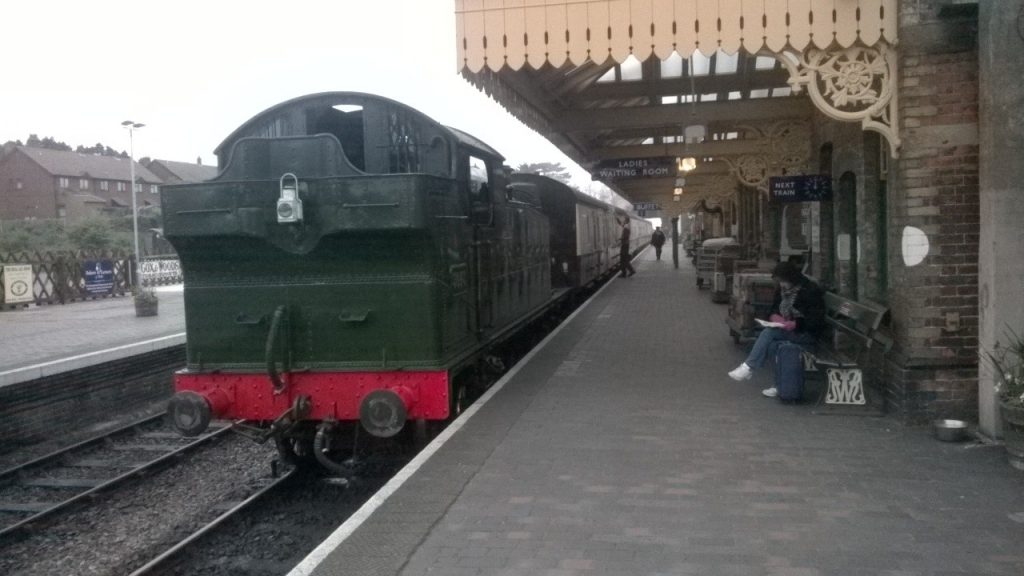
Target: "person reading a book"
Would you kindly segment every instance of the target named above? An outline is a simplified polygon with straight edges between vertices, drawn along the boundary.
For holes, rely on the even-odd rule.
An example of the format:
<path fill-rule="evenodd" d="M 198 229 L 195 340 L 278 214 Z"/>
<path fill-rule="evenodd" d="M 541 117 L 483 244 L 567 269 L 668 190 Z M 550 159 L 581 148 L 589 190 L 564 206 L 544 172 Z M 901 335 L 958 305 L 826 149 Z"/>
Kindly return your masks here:
<path fill-rule="evenodd" d="M 825 324 L 825 311 L 824 294 L 821 288 L 790 262 L 781 262 L 773 269 L 772 276 L 777 283 L 772 312 L 767 322 L 759 321 L 765 327 L 756 340 L 746 360 L 727 375 L 734 380 L 741 381 L 751 378 L 753 371 L 763 366 L 781 342 L 793 342 L 809 350 L 813 346 Z M 773 387 L 761 391 L 766 397 L 777 397 L 777 390 Z"/>

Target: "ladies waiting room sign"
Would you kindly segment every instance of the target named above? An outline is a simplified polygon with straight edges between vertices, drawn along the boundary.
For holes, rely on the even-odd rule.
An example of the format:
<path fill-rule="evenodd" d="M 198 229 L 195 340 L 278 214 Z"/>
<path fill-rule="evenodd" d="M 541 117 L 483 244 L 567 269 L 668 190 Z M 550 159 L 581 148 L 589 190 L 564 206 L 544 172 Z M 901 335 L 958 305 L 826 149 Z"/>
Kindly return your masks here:
<path fill-rule="evenodd" d="M 3 265 L 4 304 L 13 304 L 31 302 L 35 300 L 34 292 L 32 288 L 33 278 L 32 264 L 27 264 L 23 265 Z"/>

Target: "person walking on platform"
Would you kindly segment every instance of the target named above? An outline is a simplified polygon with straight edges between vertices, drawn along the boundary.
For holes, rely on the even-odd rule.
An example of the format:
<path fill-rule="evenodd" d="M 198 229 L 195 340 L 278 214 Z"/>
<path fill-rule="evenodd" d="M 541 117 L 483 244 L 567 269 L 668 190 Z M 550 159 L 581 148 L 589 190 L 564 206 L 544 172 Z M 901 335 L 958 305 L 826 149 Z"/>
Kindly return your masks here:
<path fill-rule="evenodd" d="M 634 275 L 635 271 L 630 262 L 631 257 L 630 248 L 630 238 L 631 234 L 629 217 L 627 215 L 620 219 L 616 218 L 621 228 L 620 245 L 620 277 L 628 277 Z"/>
<path fill-rule="evenodd" d="M 781 262 L 775 266 L 771 276 L 778 283 L 773 306 L 774 313 L 769 317 L 769 321 L 780 325 L 779 327 L 766 327 L 759 335 L 747 359 L 727 375 L 734 380 L 739 381 L 750 379 L 754 370 L 761 368 L 782 342 L 792 342 L 807 350 L 813 346 L 825 324 L 825 312 L 824 293 L 820 287 L 805 275 L 791 262 Z M 775 387 L 762 390 L 762 394 L 768 397 L 775 397 L 779 394 Z"/>
<path fill-rule="evenodd" d="M 655 228 L 654 232 L 652 234 L 650 242 L 654 246 L 656 255 L 656 259 L 660 261 L 663 246 L 666 240 L 665 235 L 661 230 L 660 226 Z"/>

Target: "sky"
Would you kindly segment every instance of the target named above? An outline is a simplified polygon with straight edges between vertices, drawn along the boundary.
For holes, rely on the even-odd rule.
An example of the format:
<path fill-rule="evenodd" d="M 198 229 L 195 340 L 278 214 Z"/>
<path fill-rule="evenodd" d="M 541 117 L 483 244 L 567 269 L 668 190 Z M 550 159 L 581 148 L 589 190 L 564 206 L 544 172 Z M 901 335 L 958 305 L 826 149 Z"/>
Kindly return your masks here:
<path fill-rule="evenodd" d="M 528 128 L 457 74 L 453 0 L 409 0 L 248 2 L 169 0 L 35 0 L 4 5 L 4 62 L 0 69 L 0 142 L 26 139 L 30 133 L 51 137 L 74 146 L 101 143 L 122 151 L 129 149 L 129 137 L 120 122 L 128 119 L 146 125 L 135 133 L 135 156 L 215 164 L 214 149 L 233 129 L 266 108 L 296 96 L 332 90 L 371 92 L 403 102 L 441 122 L 473 134 L 503 154 L 511 166 L 531 162 L 560 162 L 571 169 L 574 184 L 586 191 L 591 178 L 549 142 Z"/>

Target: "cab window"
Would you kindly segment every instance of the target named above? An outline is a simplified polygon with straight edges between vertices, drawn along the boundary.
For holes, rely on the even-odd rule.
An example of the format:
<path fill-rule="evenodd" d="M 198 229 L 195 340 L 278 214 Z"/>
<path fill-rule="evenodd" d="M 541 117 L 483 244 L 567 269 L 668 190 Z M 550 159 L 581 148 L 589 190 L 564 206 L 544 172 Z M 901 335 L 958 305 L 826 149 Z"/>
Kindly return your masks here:
<path fill-rule="evenodd" d="M 489 173 L 487 165 L 485 161 L 477 157 L 469 156 L 469 171 L 470 195 L 472 203 L 483 202 L 489 202 L 490 198 L 490 190 Z"/>
<path fill-rule="evenodd" d="M 492 184 L 487 163 L 482 159 L 470 155 L 469 160 L 469 192 L 472 222 L 479 225 L 490 225 L 493 217 L 492 194 Z"/>

